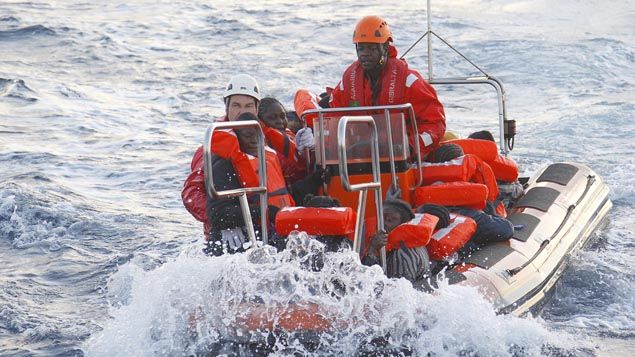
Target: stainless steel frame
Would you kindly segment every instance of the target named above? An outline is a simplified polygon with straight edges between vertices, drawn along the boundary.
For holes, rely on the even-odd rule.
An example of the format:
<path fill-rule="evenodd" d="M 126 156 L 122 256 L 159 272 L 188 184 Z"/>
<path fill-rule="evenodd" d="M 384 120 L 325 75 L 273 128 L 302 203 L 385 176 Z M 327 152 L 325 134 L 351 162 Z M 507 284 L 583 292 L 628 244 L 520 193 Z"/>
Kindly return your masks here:
<path fill-rule="evenodd" d="M 367 192 L 370 188 L 375 191 L 376 210 L 377 218 L 377 232 L 384 231 L 383 211 L 379 157 L 378 138 L 377 129 L 374 120 L 371 116 L 343 116 L 338 123 L 338 134 L 337 141 L 338 145 L 339 167 L 341 181 L 345 189 L 350 192 L 359 191 L 359 196 L 353 248 L 356 253 L 360 254 L 361 250 L 362 231 L 362 227 L 364 219 L 367 196 Z M 371 146 L 372 168 L 373 181 L 365 183 L 351 185 L 349 179 L 347 166 L 346 139 L 346 129 L 349 123 L 366 123 L 371 129 Z M 381 255 L 380 259 L 382 267 L 385 272 L 386 266 L 386 257 L 385 246 L 381 250 Z"/>
<path fill-rule="evenodd" d="M 257 246 L 257 241 L 249 209 L 247 198 L 247 194 L 252 193 L 256 193 L 260 195 L 261 224 L 261 232 L 262 240 L 266 245 L 268 241 L 267 232 L 267 199 L 265 144 L 265 138 L 260 125 L 257 121 L 253 120 L 247 121 L 215 122 L 208 127 L 203 144 L 204 152 L 204 171 L 206 192 L 208 196 L 216 198 L 231 197 L 238 197 L 240 204 L 243 217 L 246 227 L 248 235 L 253 247 Z M 218 129 L 230 129 L 245 128 L 247 127 L 254 127 L 258 129 L 258 147 L 259 187 L 250 187 L 220 191 L 216 191 L 213 181 L 212 153 L 211 151 L 213 135 L 214 131 Z"/>
<path fill-rule="evenodd" d="M 412 45 L 402 54 L 401 59 L 427 35 L 428 82 L 432 84 L 440 84 L 444 85 L 459 84 L 487 84 L 493 86 L 497 93 L 499 115 L 499 144 L 501 153 L 506 156 L 512 148 L 505 137 L 505 121 L 507 121 L 506 102 L 506 93 L 500 80 L 488 74 L 464 55 L 433 31 L 432 32 L 431 19 L 430 0 L 427 0 L 427 31 Z M 435 78 L 433 74 L 432 49 L 432 34 L 451 49 L 478 70 L 483 76 L 459 78 Z"/>

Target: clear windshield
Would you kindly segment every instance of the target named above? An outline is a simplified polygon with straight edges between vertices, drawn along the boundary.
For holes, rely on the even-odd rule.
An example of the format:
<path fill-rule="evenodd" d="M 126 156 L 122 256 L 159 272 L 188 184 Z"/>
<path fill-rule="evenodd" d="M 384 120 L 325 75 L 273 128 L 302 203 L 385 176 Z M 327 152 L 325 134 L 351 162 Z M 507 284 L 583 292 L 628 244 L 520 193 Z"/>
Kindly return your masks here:
<path fill-rule="evenodd" d="M 322 157 L 319 153 L 324 149 L 326 165 L 338 164 L 337 136 L 337 132 L 339 121 L 342 115 L 336 116 L 324 116 L 323 120 L 324 124 L 324 130 L 321 130 L 319 119 L 314 121 L 316 140 L 316 153 L 318 165 L 322 163 Z M 346 135 L 347 158 L 349 163 L 371 162 L 371 156 L 370 129 L 367 124 L 349 124 Z M 390 115 L 390 124 L 394 151 L 395 161 L 404 161 L 408 158 L 409 151 L 404 117 L 403 113 L 394 113 Z M 387 133 L 388 132 L 385 114 L 376 114 L 371 117 L 373 117 L 378 130 L 379 146 L 379 154 L 381 162 L 389 162 L 389 146 Z M 321 136 L 325 140 L 322 147 Z"/>

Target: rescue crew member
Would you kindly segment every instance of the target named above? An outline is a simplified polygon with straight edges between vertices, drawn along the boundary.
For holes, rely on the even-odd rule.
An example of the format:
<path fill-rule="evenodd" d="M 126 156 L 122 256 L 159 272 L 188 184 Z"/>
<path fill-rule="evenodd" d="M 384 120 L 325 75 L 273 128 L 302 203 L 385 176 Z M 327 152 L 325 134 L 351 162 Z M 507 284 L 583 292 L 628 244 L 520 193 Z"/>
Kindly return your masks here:
<path fill-rule="evenodd" d="M 234 121 L 244 112 L 256 115 L 258 111 L 258 107 L 261 96 L 258 84 L 254 78 L 246 74 L 238 74 L 230 79 L 223 94 L 225 106 L 225 116 L 215 119 L 215 121 Z M 196 150 L 191 163 L 191 171 L 186 180 L 181 194 L 182 200 L 187 210 L 199 221 L 203 222 L 206 239 L 210 231 L 211 225 L 206 213 L 206 194 L 203 164 L 203 147 L 201 146 Z M 239 145 L 235 135 L 232 130 L 217 130 L 214 134 L 212 152 L 219 157 L 229 160 L 234 167 L 241 167 L 239 174 L 241 182 L 249 186 L 258 186 L 258 177 L 254 170 L 248 172 L 251 165 L 247 156 L 239 149 Z"/>
<path fill-rule="evenodd" d="M 443 136 L 446 129 L 444 109 L 437 96 L 436 92 L 432 86 L 424 80 L 420 73 L 409 67 L 405 60 L 397 58 L 397 50 L 393 43 L 393 37 L 387 22 L 379 16 L 366 16 L 358 22 L 353 33 L 353 42 L 356 46 L 357 60 L 346 69 L 339 84 L 330 93 L 329 107 L 347 107 L 412 104 L 419 133 L 411 133 L 411 125 L 407 123 L 408 133 L 410 146 L 414 149 L 414 139 L 419 140 L 420 150 L 423 158 L 436 147 Z M 326 100 L 319 103 L 325 106 Z"/>

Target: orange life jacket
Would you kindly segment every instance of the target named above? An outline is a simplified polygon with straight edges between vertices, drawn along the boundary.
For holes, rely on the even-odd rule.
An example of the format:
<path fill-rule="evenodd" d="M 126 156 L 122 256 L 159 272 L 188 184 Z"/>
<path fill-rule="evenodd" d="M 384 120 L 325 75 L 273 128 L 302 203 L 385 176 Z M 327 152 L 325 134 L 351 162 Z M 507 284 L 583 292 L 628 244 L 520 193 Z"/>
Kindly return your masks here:
<path fill-rule="evenodd" d="M 487 162 L 492 161 L 499 155 L 497 146 L 495 142 L 489 140 L 479 139 L 456 139 L 452 140 L 448 140 L 442 144 L 455 144 L 459 146 L 463 149 L 464 154 L 468 154 L 475 155 L 479 157 L 483 160 Z"/>
<path fill-rule="evenodd" d="M 465 155 L 446 162 L 436 163 L 432 163 L 424 162 L 422 167 L 423 183 L 425 185 L 433 184 L 440 181 L 443 182 L 469 181 L 476 171 L 476 168 L 478 164 L 477 158 L 471 155 Z"/>
<path fill-rule="evenodd" d="M 500 155 L 498 155 L 496 159 L 492 161 L 486 162 L 489 164 L 493 171 L 497 180 L 502 181 L 509 182 L 513 182 L 517 180 L 519 175 L 518 167 L 515 161 L 511 158 Z"/>
<path fill-rule="evenodd" d="M 386 251 L 390 251 L 401 247 L 401 243 L 402 241 L 407 248 L 413 248 L 426 246 L 430 240 L 435 227 L 438 221 L 438 217 L 430 214 L 424 214 L 416 213 L 414 218 L 407 222 L 403 223 L 396 227 L 388 234 L 388 238 L 386 246 Z"/>
<path fill-rule="evenodd" d="M 266 179 L 267 183 L 268 204 L 281 208 L 295 205 L 293 199 L 289 193 L 284 178 L 281 166 L 276 151 L 268 147 L 265 147 L 265 155 L 267 170 L 267 175 Z M 248 155 L 252 170 L 257 172 L 258 168 L 258 158 L 254 156 Z"/>
<path fill-rule="evenodd" d="M 430 214 L 422 214 L 416 213 L 415 218 L 396 227 L 389 233 L 385 250 L 390 251 L 394 249 L 400 249 L 402 240 L 406 247 L 411 248 L 426 246 L 430 239 L 439 218 Z M 365 220 L 365 246 L 362 255 L 366 254 L 369 245 L 372 237 L 377 231 L 377 222 L 376 217 L 371 217 Z"/>
<path fill-rule="evenodd" d="M 287 207 L 282 209 L 277 213 L 275 223 L 277 233 L 283 236 L 287 236 L 293 231 L 303 231 L 310 235 L 329 236 L 345 236 L 352 240 L 354 237 L 354 233 L 356 221 L 356 213 L 352 208 L 348 207 L 314 208 L 316 207 Z"/>
<path fill-rule="evenodd" d="M 400 104 L 405 103 L 405 95 L 406 81 L 409 74 L 407 62 L 405 60 L 389 56 L 382 72 L 380 85 L 382 89 L 373 102 L 367 102 L 364 93 L 364 71 L 359 60 L 356 61 L 346 69 L 342 77 L 342 82 L 346 82 L 343 87 L 343 95 L 348 101 L 348 106 L 351 107 Z"/>
<path fill-rule="evenodd" d="M 307 89 L 298 89 L 295 94 L 294 99 L 294 108 L 298 116 L 301 117 L 304 112 L 308 110 L 318 109 L 320 108 L 319 104 L 318 104 L 320 100 L 316 94 L 312 92 Z M 305 117 L 306 122 L 309 127 L 313 127 L 313 121 L 317 118 L 317 114 L 310 114 Z"/>
<path fill-rule="evenodd" d="M 457 182 L 437 183 L 432 185 L 417 187 L 414 192 L 414 206 L 418 206 L 429 203 L 447 206 L 452 206 L 465 207 L 480 210 L 485 208 L 488 195 L 488 188 L 484 184 L 458 181 Z"/>
<path fill-rule="evenodd" d="M 498 149 L 495 142 L 481 139 L 455 139 L 444 142 L 445 143 L 452 143 L 461 146 L 465 154 L 472 154 L 477 156 L 487 163 L 491 167 L 496 179 L 501 181 L 512 182 L 518 178 L 518 168 L 515 162 L 510 158 L 503 156 L 498 153 Z"/>
<path fill-rule="evenodd" d="M 495 176 L 493 171 L 489 165 L 478 157 L 476 157 L 477 163 L 476 170 L 472 176 L 469 181 L 476 183 L 481 183 L 487 186 L 488 190 L 488 200 L 493 202 L 497 199 L 499 195 L 499 191 Z"/>
<path fill-rule="evenodd" d="M 257 187 L 259 183 L 258 175 L 254 167 L 250 162 L 251 160 L 249 156 L 241 151 L 237 136 L 232 129 L 219 129 L 214 131 L 212 140 L 213 144 L 211 150 L 214 154 L 231 162 L 234 167 L 243 187 Z"/>
<path fill-rule="evenodd" d="M 476 223 L 472 218 L 460 215 L 454 213 L 450 213 L 450 223 L 447 227 L 440 229 L 433 233 L 432 237 L 427 246 L 428 253 L 431 259 L 436 260 L 440 260 L 453 254 L 466 244 L 475 232 L 477 227 Z"/>
<path fill-rule="evenodd" d="M 268 143 L 276 152 L 281 153 L 285 157 L 289 159 L 296 159 L 296 145 L 294 141 L 295 135 L 291 130 L 287 129 L 283 132 L 277 129 L 269 127 L 263 124 L 261 125 L 264 134 Z"/>

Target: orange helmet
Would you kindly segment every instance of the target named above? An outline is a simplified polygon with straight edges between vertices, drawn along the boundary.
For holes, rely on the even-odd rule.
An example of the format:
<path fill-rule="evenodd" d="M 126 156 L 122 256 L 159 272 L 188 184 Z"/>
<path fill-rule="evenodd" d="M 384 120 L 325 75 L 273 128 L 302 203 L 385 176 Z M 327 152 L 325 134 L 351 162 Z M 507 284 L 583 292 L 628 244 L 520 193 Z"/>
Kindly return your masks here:
<path fill-rule="evenodd" d="M 380 17 L 376 16 L 365 16 L 356 25 L 353 35 L 353 43 L 357 44 L 362 42 L 371 43 L 384 43 L 387 41 L 392 41 L 392 34 L 388 25 L 387 22 Z"/>

